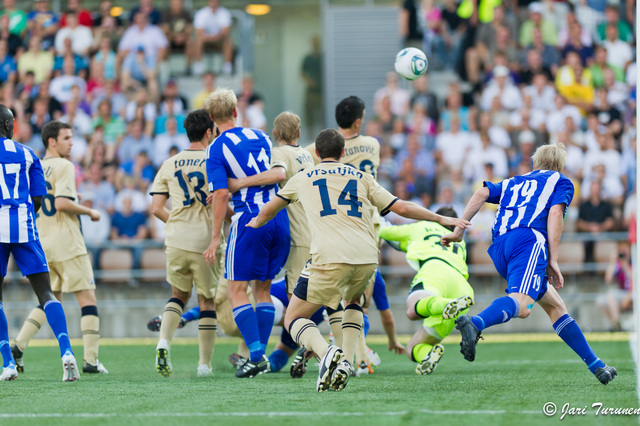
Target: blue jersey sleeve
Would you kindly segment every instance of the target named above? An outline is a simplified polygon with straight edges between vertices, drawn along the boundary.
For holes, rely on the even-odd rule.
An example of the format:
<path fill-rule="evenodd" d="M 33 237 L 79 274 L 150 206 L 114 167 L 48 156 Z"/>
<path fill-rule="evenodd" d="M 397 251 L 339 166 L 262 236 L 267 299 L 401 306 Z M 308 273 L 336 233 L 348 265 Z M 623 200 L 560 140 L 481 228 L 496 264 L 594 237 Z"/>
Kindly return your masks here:
<path fill-rule="evenodd" d="M 489 197 L 486 201 L 493 204 L 499 204 L 500 202 L 502 191 L 502 183 L 496 184 L 488 181 L 484 181 L 483 186 L 489 188 Z"/>
<path fill-rule="evenodd" d="M 552 196 L 550 207 L 556 205 L 561 204 L 565 204 L 565 215 L 568 207 L 570 205 L 574 195 L 574 186 L 570 179 L 569 179 L 562 175 L 555 188 L 554 192 Z"/>
<path fill-rule="evenodd" d="M 39 159 L 32 151 L 31 154 L 34 160 L 29 170 L 29 180 L 30 184 L 29 191 L 31 197 L 42 196 L 47 195 L 47 190 L 42 167 Z"/>
<path fill-rule="evenodd" d="M 207 178 L 209 183 L 209 192 L 213 192 L 219 189 L 228 188 L 227 180 L 228 176 L 225 165 L 225 162 L 220 147 L 223 142 L 216 143 L 214 140 L 208 152 L 206 163 Z"/>

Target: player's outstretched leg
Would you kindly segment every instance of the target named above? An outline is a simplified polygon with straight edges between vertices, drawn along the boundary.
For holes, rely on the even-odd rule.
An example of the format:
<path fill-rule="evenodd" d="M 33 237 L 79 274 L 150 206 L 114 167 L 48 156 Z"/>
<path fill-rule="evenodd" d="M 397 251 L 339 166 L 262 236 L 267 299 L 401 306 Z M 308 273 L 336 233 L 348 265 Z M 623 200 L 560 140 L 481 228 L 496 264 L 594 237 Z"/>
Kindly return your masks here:
<path fill-rule="evenodd" d="M 445 319 L 454 319 L 463 311 L 473 305 L 473 299 L 469 296 L 465 296 L 455 299 L 436 296 L 432 296 L 421 299 L 415 304 L 415 311 L 417 315 L 423 318 L 434 316 L 441 316 Z"/>
<path fill-rule="evenodd" d="M 0 353 L 3 359 L 3 369 L 0 378 L 1 381 L 8 381 L 15 380 L 18 374 L 15 361 L 13 357 L 9 342 L 8 323 L 3 309 L 3 305 L 0 301 Z"/>
<path fill-rule="evenodd" d="M 455 320 L 456 328 L 460 331 L 462 338 L 460 345 L 461 347 L 461 352 L 466 360 L 470 361 L 474 361 L 476 352 L 476 346 L 478 341 L 481 337 L 481 333 L 472 321 L 472 316 L 464 315 L 459 317 Z"/>
<path fill-rule="evenodd" d="M 290 373 L 293 378 L 300 378 L 304 376 L 308 362 L 311 358 L 315 357 L 315 353 L 302 346 L 291 364 Z M 312 315 L 310 319 L 312 321 L 317 325 L 324 321 L 324 313 L 325 309 L 321 308 Z M 342 308 L 339 306 L 340 316 L 340 321 L 342 321 Z M 299 347 L 292 341 L 295 346 L 288 346 L 296 350 Z M 342 336 L 341 323 L 340 326 L 340 338 L 342 341 Z M 283 328 L 283 337 L 285 332 Z M 281 341 L 286 344 L 284 340 Z"/>
<path fill-rule="evenodd" d="M 20 374 L 24 372 L 23 354 L 29 343 L 47 320 L 45 313 L 41 305 L 31 311 L 28 317 L 25 321 L 12 347 L 12 352 L 17 365 L 17 370 Z"/>
<path fill-rule="evenodd" d="M 617 371 L 614 367 L 608 366 L 597 356 L 588 343 L 580 328 L 573 318 L 568 315 L 565 305 L 558 293 L 552 286 L 548 286 L 546 293 L 539 301 L 540 306 L 545 310 L 553 324 L 553 328 L 561 339 L 581 358 L 588 368 L 602 384 L 606 385 L 617 376 Z"/>

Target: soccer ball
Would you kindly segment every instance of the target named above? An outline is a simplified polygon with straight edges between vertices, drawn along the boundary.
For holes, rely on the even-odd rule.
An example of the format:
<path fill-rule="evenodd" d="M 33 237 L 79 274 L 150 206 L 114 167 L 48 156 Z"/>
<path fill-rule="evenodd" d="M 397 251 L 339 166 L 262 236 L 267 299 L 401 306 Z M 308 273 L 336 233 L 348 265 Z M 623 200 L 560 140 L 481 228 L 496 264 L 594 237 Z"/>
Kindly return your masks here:
<path fill-rule="evenodd" d="M 417 79 L 426 73 L 428 66 L 428 61 L 424 52 L 416 48 L 410 47 L 402 50 L 396 55 L 395 64 L 395 70 L 399 75 L 408 80 L 415 80 Z"/>

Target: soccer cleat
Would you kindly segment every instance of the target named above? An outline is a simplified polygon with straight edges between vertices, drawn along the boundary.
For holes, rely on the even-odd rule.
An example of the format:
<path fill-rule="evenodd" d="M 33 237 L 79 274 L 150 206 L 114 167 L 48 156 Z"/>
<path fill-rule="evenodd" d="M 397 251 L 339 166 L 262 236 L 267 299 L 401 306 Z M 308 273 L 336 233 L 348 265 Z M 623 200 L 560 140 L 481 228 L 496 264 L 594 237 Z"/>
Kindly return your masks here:
<path fill-rule="evenodd" d="M 367 348 L 367 355 L 373 366 L 379 366 L 381 363 L 381 359 L 379 355 L 374 351 L 368 347 Z"/>
<path fill-rule="evenodd" d="M 456 327 L 460 332 L 462 336 L 462 340 L 460 344 L 461 348 L 460 352 L 462 353 L 465 359 L 471 362 L 475 359 L 477 341 L 482 338 L 481 334 L 471 320 L 471 317 L 467 315 L 459 316 L 455 321 Z"/>
<path fill-rule="evenodd" d="M 167 349 L 163 348 L 157 348 L 156 366 L 158 373 L 164 377 L 171 377 L 172 373 L 172 367 L 171 363 L 169 359 L 169 354 Z"/>
<path fill-rule="evenodd" d="M 18 373 L 24 373 L 23 351 L 19 349 L 18 345 L 15 342 L 11 347 L 11 351 L 13 356 L 16 363 L 16 369 Z"/>
<path fill-rule="evenodd" d="M 344 358 L 336 368 L 333 374 L 330 386 L 330 390 L 339 391 L 343 390 L 350 378 L 352 369 L 350 363 Z"/>
<path fill-rule="evenodd" d="M 368 364 L 364 361 L 362 361 L 359 366 L 355 374 L 356 377 L 359 377 L 363 375 L 373 374 L 374 372 L 373 368 L 372 368 L 371 364 Z"/>
<path fill-rule="evenodd" d="M 442 345 L 436 343 L 422 361 L 418 364 L 415 370 L 417 375 L 425 375 L 430 374 L 436 369 L 437 365 L 443 354 L 445 349 Z"/>
<path fill-rule="evenodd" d="M 264 354 L 260 361 L 256 363 L 252 362 L 250 359 L 246 360 L 244 364 L 236 371 L 236 377 L 241 378 L 252 378 L 258 375 L 266 373 L 270 371 L 270 364 L 268 359 Z"/>
<path fill-rule="evenodd" d="M 330 389 L 332 383 L 334 378 L 334 372 L 338 366 L 344 359 L 344 353 L 340 348 L 334 345 L 331 345 L 322 359 L 320 363 L 319 373 L 317 383 L 317 392 L 324 392 Z"/>
<path fill-rule="evenodd" d="M 147 327 L 149 331 L 155 332 L 159 332 L 161 325 L 162 320 L 162 316 L 157 316 L 153 318 L 147 323 Z"/>
<path fill-rule="evenodd" d="M 83 373 L 94 374 L 108 374 L 108 371 L 104 366 L 99 360 L 96 360 L 96 365 L 92 364 L 85 361 L 83 365 Z"/>
<path fill-rule="evenodd" d="M 613 367 L 604 365 L 606 366 L 597 369 L 594 373 L 596 377 L 603 385 L 607 385 L 611 381 L 614 379 L 617 374 L 617 370 Z"/>
<path fill-rule="evenodd" d="M 229 362 L 237 369 L 239 369 L 247 360 L 248 359 L 236 353 L 233 353 L 229 355 Z"/>
<path fill-rule="evenodd" d="M 304 347 L 301 347 L 293 361 L 291 365 L 290 371 L 291 377 L 296 378 L 302 378 L 305 374 L 308 361 L 315 355 L 313 351 L 309 350 Z"/>
<path fill-rule="evenodd" d="M 177 327 L 179 329 L 183 328 L 189 322 L 185 320 L 185 319 L 181 317 L 179 323 Z"/>
<path fill-rule="evenodd" d="M 15 380 L 18 376 L 18 373 L 16 364 L 12 362 L 8 366 L 3 368 L 2 372 L 0 375 L 0 381 L 11 381 Z"/>
<path fill-rule="evenodd" d="M 473 299 L 469 296 L 465 296 L 458 298 L 451 301 L 446 305 L 441 316 L 445 319 L 453 319 L 457 317 L 462 311 L 468 308 L 474 304 Z"/>
<path fill-rule="evenodd" d="M 73 382 L 79 380 L 79 371 L 76 360 L 74 356 L 71 352 L 67 351 L 62 358 L 63 370 L 63 382 Z"/>
<path fill-rule="evenodd" d="M 208 365 L 202 364 L 203 365 L 198 365 L 197 372 L 197 377 L 201 378 L 213 376 L 212 368 Z"/>

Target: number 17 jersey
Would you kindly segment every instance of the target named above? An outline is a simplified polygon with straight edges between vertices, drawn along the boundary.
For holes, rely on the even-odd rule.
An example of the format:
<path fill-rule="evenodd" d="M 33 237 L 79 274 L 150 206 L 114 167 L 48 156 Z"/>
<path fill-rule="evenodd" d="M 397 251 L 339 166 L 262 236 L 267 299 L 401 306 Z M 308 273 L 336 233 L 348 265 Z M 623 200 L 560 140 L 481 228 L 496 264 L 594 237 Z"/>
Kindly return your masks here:
<path fill-rule="evenodd" d="M 185 150 L 168 159 L 163 163 L 154 180 L 150 194 L 167 194 L 171 199 L 171 211 L 165 228 L 166 238 L 166 246 L 192 252 L 202 253 L 207 249 L 211 240 L 212 230 L 212 209 L 206 205 L 206 199 L 208 195 L 206 171 L 206 155 L 204 150 Z"/>

